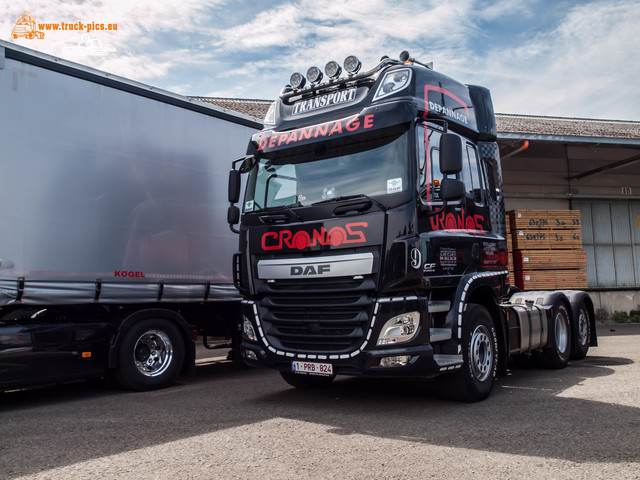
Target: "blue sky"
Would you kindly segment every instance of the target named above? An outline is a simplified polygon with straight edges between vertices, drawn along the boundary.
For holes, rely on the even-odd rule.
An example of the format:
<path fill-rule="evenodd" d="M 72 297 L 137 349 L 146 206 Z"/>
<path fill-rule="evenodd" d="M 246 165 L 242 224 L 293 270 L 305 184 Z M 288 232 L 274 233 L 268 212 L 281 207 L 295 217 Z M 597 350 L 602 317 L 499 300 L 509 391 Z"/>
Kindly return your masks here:
<path fill-rule="evenodd" d="M 318 0 L 278 1 L 254 0 L 98 0 L 78 1 L 17 0 L 0 5 L 0 38 L 184 95 L 266 99 L 275 99 L 293 71 L 305 72 L 312 64 L 322 68 L 328 60 L 341 61 L 352 53 L 361 58 L 365 69 L 375 66 L 382 55 L 396 57 L 404 49 L 423 62 L 433 61 L 435 69 L 464 82 L 490 87 L 497 112 L 556 116 L 640 120 L 640 2 L 632 0 L 570 1 L 546 0 L 467 0 L 445 1 L 417 0 Z M 47 31 L 44 39 L 10 38 L 18 14 L 29 10 L 39 23 L 118 23 L 117 31 L 89 32 L 89 39 L 107 52 L 104 56 L 82 55 L 82 31 Z"/>

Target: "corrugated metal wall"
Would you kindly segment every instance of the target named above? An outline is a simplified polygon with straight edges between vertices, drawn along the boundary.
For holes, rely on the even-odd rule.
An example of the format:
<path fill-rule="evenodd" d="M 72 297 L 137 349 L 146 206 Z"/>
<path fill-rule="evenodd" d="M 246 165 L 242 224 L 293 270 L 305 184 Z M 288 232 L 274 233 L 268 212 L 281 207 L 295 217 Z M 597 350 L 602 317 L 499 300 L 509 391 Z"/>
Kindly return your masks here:
<path fill-rule="evenodd" d="M 572 208 L 581 210 L 583 245 L 587 255 L 588 283 L 590 287 L 632 287 L 640 285 L 640 217 L 640 202 L 624 202 L 589 200 L 575 200 Z"/>

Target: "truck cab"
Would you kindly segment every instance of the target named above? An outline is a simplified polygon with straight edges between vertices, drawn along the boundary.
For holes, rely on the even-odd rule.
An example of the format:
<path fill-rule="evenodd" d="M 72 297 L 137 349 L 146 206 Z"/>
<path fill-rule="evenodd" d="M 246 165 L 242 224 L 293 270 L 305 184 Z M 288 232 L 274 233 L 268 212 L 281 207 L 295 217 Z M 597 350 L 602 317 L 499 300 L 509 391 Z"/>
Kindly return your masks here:
<path fill-rule="evenodd" d="M 569 333 L 575 324 L 570 313 L 582 304 L 589 323 L 589 301 L 581 294 L 542 294 L 545 308 L 531 307 L 521 298 L 525 313 L 508 310 L 507 244 L 500 164 L 494 112 L 489 91 L 484 87 L 465 85 L 435 71 L 403 52 L 398 60 L 385 58 L 372 70 L 360 74 L 360 63 L 354 56 L 345 59 L 345 75 L 335 61 L 325 66 L 326 82 L 317 66 L 308 70 L 307 79 L 297 72 L 270 108 L 262 131 L 252 136 L 246 156 L 234 162 L 229 185 L 229 224 L 239 235 L 239 251 L 234 257 L 235 284 L 244 297 L 242 311 L 242 355 L 247 364 L 267 366 L 279 370 L 285 380 L 296 387 L 316 387 L 330 383 L 336 375 L 409 376 L 439 376 L 446 396 L 474 402 L 488 396 L 497 374 L 506 372 L 506 357 L 538 351 L 551 350 L 552 334 L 534 341 L 522 332 L 521 318 L 534 316 L 535 332 L 549 332 L 560 305 L 567 316 L 559 321 L 567 332 L 560 362 L 565 364 L 573 344 Z M 234 204 L 240 200 L 240 176 L 246 173 L 246 185 L 241 212 Z"/>

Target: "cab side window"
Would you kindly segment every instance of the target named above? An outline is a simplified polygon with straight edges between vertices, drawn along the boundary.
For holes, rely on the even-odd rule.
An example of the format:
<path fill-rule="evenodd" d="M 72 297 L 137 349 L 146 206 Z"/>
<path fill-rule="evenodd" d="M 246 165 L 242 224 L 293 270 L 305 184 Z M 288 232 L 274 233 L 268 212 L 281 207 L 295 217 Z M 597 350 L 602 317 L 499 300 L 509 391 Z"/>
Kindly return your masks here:
<path fill-rule="evenodd" d="M 439 153 L 440 139 L 442 135 L 441 131 L 436 127 L 419 125 L 416 132 L 417 140 L 417 163 L 420 193 L 422 200 L 428 202 L 440 200 L 440 186 L 443 176 L 440 171 L 439 162 Z"/>
<path fill-rule="evenodd" d="M 467 198 L 477 204 L 484 204 L 484 192 L 486 189 L 481 171 L 476 147 L 468 143 L 466 145 L 466 153 L 463 149 L 463 168 L 461 174 L 461 178 L 465 183 L 467 194 Z"/>

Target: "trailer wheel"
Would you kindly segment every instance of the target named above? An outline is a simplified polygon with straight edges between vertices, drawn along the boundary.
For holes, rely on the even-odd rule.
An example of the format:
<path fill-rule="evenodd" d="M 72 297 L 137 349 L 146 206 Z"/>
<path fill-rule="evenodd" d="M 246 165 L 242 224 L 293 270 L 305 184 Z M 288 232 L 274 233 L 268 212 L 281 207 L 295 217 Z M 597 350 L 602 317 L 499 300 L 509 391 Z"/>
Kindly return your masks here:
<path fill-rule="evenodd" d="M 132 390 L 143 391 L 167 387 L 175 380 L 181 370 L 185 354 L 182 336 L 176 326 L 170 321 L 163 319 L 146 319 L 132 326 L 124 335 L 118 354 L 118 366 L 115 372 L 116 379 L 123 386 Z"/>
<path fill-rule="evenodd" d="M 335 375 L 331 376 L 323 376 L 300 374 L 289 372 L 280 372 L 281 376 L 288 384 L 297 388 L 308 389 L 316 389 L 325 387 L 331 384 L 335 378 Z"/>
<path fill-rule="evenodd" d="M 491 315 L 485 307 L 477 304 L 469 304 L 463 316 L 462 336 L 461 341 L 463 357 L 463 363 L 461 369 L 451 374 L 442 375 L 439 379 L 442 394 L 447 398 L 454 400 L 473 402 L 485 399 L 491 392 L 497 371 L 498 361 L 498 345 L 497 336 Z"/>
<path fill-rule="evenodd" d="M 575 325 L 574 332 L 576 336 L 575 349 L 571 354 L 571 358 L 579 360 L 585 358 L 589 350 L 591 331 L 591 327 L 589 311 L 585 303 L 581 301 L 578 311 L 578 318 L 574 319 Z"/>
<path fill-rule="evenodd" d="M 536 361 L 542 368 L 557 369 L 562 369 L 567 365 L 571 352 L 571 331 L 570 318 L 566 307 L 563 303 L 553 307 L 554 314 L 549 329 L 548 347 L 536 354 Z"/>

